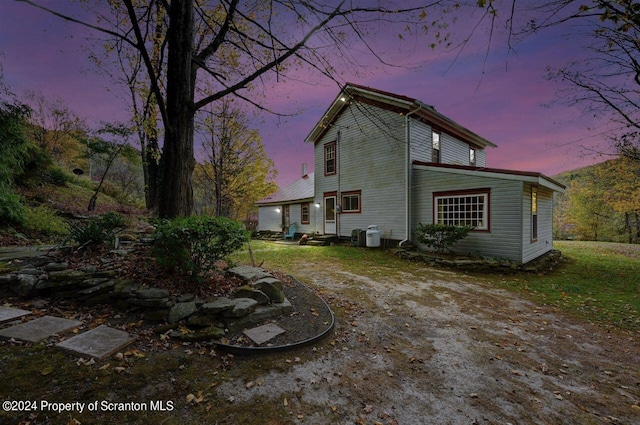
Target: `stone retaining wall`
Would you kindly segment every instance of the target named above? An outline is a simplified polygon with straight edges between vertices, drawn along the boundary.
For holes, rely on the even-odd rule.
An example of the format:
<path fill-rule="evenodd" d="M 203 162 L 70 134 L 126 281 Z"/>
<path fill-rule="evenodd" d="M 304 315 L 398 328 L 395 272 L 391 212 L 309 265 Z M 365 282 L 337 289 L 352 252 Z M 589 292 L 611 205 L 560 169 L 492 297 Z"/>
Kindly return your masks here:
<path fill-rule="evenodd" d="M 560 251 L 553 250 L 532 261 L 525 264 L 519 264 L 507 259 L 499 259 L 488 257 L 454 256 L 445 256 L 432 252 L 418 250 L 412 247 L 408 248 L 398 248 L 394 253 L 400 257 L 410 261 L 423 263 L 435 267 L 445 267 L 468 271 L 478 272 L 511 274 L 524 272 L 527 273 L 545 273 L 552 270 L 559 264 L 563 257 Z"/>
<path fill-rule="evenodd" d="M 82 271 L 70 269 L 68 263 L 50 262 L 45 258 L 24 261 L 19 269 L 0 276 L 0 285 L 6 285 L 15 294 L 26 297 L 37 296 L 56 298 L 75 299 L 87 305 L 111 304 L 121 309 L 144 311 L 146 320 L 167 322 L 170 326 L 182 321 L 197 332 L 185 334 L 176 331 L 172 336 L 186 340 L 199 340 L 222 336 L 228 330 L 233 332 L 242 328 L 293 312 L 293 307 L 284 295 L 282 282 L 260 268 L 240 266 L 230 269 L 228 273 L 241 279 L 245 284 L 237 290 L 232 298 L 222 297 L 201 300 L 190 294 L 172 296 L 166 289 L 143 286 L 134 282 L 117 279 L 115 271 Z"/>

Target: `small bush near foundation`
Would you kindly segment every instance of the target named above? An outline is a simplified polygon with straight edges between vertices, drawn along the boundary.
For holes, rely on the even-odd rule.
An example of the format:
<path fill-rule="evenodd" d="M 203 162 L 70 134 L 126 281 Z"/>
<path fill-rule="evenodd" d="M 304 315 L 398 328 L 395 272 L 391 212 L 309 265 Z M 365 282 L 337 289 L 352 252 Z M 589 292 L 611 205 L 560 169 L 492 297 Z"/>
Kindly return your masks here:
<path fill-rule="evenodd" d="M 464 239 L 474 227 L 472 226 L 455 226 L 439 224 L 425 224 L 419 223 L 416 229 L 416 235 L 417 241 L 431 248 L 441 251 L 450 250 L 451 246 L 460 240 Z"/>
<path fill-rule="evenodd" d="M 233 220 L 223 217 L 195 216 L 192 217 L 161 221 L 157 227 L 153 252 L 158 263 L 169 269 L 184 272 L 194 278 L 198 277 L 204 272 L 215 269 L 215 262 L 225 258 L 241 248 L 248 238 L 248 233 L 243 229 L 241 224 Z"/>

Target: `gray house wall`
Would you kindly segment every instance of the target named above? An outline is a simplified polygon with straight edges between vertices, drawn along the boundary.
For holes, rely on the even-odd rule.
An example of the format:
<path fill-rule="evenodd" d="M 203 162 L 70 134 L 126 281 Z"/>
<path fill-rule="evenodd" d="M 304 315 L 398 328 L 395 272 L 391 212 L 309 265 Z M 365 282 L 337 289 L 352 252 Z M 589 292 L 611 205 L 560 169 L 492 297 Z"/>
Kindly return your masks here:
<path fill-rule="evenodd" d="M 522 231 L 523 262 L 527 262 L 534 259 L 547 252 L 553 248 L 553 191 L 542 186 L 536 185 L 537 189 L 538 205 L 538 237 L 536 241 L 531 241 L 531 190 L 532 184 L 525 182 L 522 196 L 523 212 L 522 221 L 523 233 Z"/>
<path fill-rule="evenodd" d="M 413 174 L 413 218 L 412 222 L 413 240 L 415 240 L 415 229 L 418 223 L 433 224 L 433 192 L 481 189 L 488 188 L 490 210 L 489 231 L 473 231 L 464 239 L 454 246 L 454 251 L 465 252 L 480 252 L 485 255 L 502 258 L 507 258 L 518 262 L 522 262 L 522 234 L 521 227 L 523 220 L 522 216 L 523 182 L 516 180 L 505 180 L 488 177 L 465 175 L 414 167 Z"/>
<path fill-rule="evenodd" d="M 422 121 L 418 120 L 414 118 L 410 118 L 411 152 L 411 161 L 432 162 L 432 127 Z M 470 145 L 448 134 L 440 132 L 441 136 L 440 140 L 441 146 L 441 162 L 446 164 L 469 165 L 469 153 Z M 486 167 L 486 153 L 485 149 L 476 149 L 476 166 L 481 167 Z"/>
<path fill-rule="evenodd" d="M 267 205 L 258 207 L 258 215 L 259 223 L 258 230 L 263 231 L 271 231 L 278 232 L 282 231 L 281 225 L 282 221 L 282 211 L 285 205 Z M 309 234 L 318 230 L 314 224 L 314 219 L 317 220 L 321 218 L 316 211 L 314 217 L 314 209 L 317 209 L 310 200 L 309 204 L 310 210 L 310 224 L 301 224 L 301 208 L 302 204 L 298 203 L 288 204 L 290 209 L 290 224 L 297 223 L 296 233 L 305 233 Z M 277 211 L 279 208 L 280 212 Z"/>
<path fill-rule="evenodd" d="M 405 173 L 405 153 L 404 130 L 405 119 L 398 114 L 371 106 L 375 111 L 375 121 L 370 110 L 366 115 L 354 104 L 345 109 L 332 126 L 314 146 L 315 188 L 315 201 L 321 205 L 318 217 L 318 226 L 320 231 L 324 231 L 323 193 L 338 191 L 338 204 L 341 204 L 340 193 L 361 190 L 361 213 L 344 213 L 338 215 L 338 236 L 349 237 L 353 229 L 365 229 L 370 225 L 378 225 L 382 238 L 401 239 L 405 236 L 405 205 L 404 201 Z M 324 145 L 337 140 L 337 174 L 328 176 L 324 176 Z"/>
<path fill-rule="evenodd" d="M 316 226 L 320 232 L 324 232 L 323 194 L 329 192 L 361 191 L 361 213 L 346 213 L 338 215 L 338 235 L 345 237 L 350 236 L 352 230 L 358 228 L 365 229 L 370 225 L 378 225 L 382 238 L 400 240 L 405 238 L 405 217 L 406 141 L 406 116 L 369 105 L 365 115 L 360 106 L 351 105 L 345 109 L 314 147 L 315 191 L 315 202 L 321 205 Z M 419 120 L 410 118 L 411 160 L 431 161 L 432 127 Z M 469 165 L 469 145 L 445 133 L 441 133 L 442 163 Z M 324 176 L 324 145 L 337 140 L 337 174 Z M 485 149 L 476 149 L 477 166 L 484 166 L 486 162 Z M 338 196 L 338 205 L 342 200 Z"/>

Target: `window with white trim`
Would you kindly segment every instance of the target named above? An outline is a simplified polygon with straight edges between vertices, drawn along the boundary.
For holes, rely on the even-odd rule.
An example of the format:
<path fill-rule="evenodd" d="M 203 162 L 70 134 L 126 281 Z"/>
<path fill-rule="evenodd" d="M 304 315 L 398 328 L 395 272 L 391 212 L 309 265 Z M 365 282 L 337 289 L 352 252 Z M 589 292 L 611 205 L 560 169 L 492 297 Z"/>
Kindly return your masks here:
<path fill-rule="evenodd" d="M 301 204 L 301 224 L 310 224 L 310 207 L 309 203 L 305 203 Z"/>
<path fill-rule="evenodd" d="M 361 193 L 360 191 L 354 191 L 352 192 L 343 192 L 341 197 L 342 201 L 341 206 L 341 213 L 361 213 L 361 205 L 360 201 Z"/>
<path fill-rule="evenodd" d="M 537 187 L 533 186 L 531 188 L 531 242 L 537 241 L 538 237 L 538 200 Z"/>
<path fill-rule="evenodd" d="M 470 148 L 469 153 L 469 165 L 472 166 L 476 166 L 476 151 L 474 148 Z"/>
<path fill-rule="evenodd" d="M 441 161 L 440 146 L 440 133 L 436 132 L 432 132 L 432 162 L 435 163 L 440 163 Z"/>
<path fill-rule="evenodd" d="M 440 224 L 458 226 L 474 226 L 476 230 L 489 230 L 489 191 L 474 191 L 472 192 L 443 192 L 434 194 L 434 222 Z"/>
<path fill-rule="evenodd" d="M 327 143 L 324 147 L 324 154 L 325 164 L 324 171 L 325 175 L 331 175 L 336 173 L 336 152 L 337 142 Z"/>

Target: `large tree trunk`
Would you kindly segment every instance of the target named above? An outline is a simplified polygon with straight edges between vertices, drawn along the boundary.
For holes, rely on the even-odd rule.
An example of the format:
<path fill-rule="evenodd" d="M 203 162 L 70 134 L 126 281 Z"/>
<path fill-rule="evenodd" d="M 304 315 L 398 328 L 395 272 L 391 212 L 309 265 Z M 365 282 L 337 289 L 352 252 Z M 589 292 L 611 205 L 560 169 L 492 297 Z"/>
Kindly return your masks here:
<path fill-rule="evenodd" d="M 171 1 L 168 36 L 167 79 L 167 121 L 165 125 L 165 137 L 163 150 L 161 183 L 158 195 L 158 213 L 160 218 L 169 218 L 189 216 L 192 212 L 193 205 L 192 175 L 195 164 L 193 143 L 194 125 L 194 90 L 196 69 L 193 64 L 193 39 L 194 35 L 193 16 L 193 5 L 191 0 Z"/>
<path fill-rule="evenodd" d="M 153 212 L 157 212 L 158 189 L 160 174 L 160 165 L 158 161 L 158 143 L 156 137 L 149 139 L 145 146 L 143 145 L 142 153 L 143 161 L 143 170 L 145 189 L 145 200 L 147 209 Z"/>

